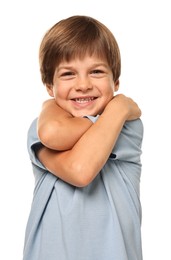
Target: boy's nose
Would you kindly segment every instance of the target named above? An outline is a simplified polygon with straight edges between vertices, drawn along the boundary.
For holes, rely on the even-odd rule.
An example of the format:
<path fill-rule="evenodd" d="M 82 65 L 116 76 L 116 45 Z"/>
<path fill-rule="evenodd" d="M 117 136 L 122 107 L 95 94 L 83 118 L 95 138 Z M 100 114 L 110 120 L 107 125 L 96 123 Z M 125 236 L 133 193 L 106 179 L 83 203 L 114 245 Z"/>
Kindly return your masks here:
<path fill-rule="evenodd" d="M 78 79 L 76 85 L 76 87 L 75 87 L 77 91 L 87 92 L 85 91 L 92 89 L 93 86 L 92 85 L 91 81 L 87 78 L 80 78 L 82 79 Z"/>

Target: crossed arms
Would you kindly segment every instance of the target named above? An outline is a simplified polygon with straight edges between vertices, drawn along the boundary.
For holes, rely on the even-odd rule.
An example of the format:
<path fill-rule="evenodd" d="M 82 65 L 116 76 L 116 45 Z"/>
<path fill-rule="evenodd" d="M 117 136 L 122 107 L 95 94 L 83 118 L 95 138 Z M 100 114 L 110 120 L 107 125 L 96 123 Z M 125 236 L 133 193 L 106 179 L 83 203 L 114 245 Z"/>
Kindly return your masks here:
<path fill-rule="evenodd" d="M 38 120 L 38 133 L 40 140 L 45 146 L 37 153 L 39 159 L 49 171 L 63 180 L 75 186 L 82 187 L 86 186 L 95 178 L 106 162 L 115 144 L 124 124 L 128 120 L 135 120 L 141 116 L 141 112 L 137 104 L 132 99 L 120 94 L 114 97 L 108 104 L 96 122 L 92 123 L 89 119 L 74 117 L 59 107 L 53 99 L 49 100 L 45 102 Z"/>

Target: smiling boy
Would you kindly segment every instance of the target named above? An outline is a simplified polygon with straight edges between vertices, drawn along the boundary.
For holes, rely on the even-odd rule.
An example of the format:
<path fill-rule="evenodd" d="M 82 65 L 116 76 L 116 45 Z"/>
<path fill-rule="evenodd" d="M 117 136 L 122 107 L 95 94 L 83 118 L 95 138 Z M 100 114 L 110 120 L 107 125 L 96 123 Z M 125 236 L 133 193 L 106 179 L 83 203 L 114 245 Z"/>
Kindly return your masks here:
<path fill-rule="evenodd" d="M 142 260 L 141 237 L 141 207 L 139 197 L 139 186 L 141 171 L 141 147 L 143 131 L 142 123 L 140 119 L 141 112 L 138 106 L 132 99 L 122 95 L 114 95 L 119 87 L 120 65 L 120 55 L 117 43 L 112 33 L 100 22 L 90 17 L 82 16 L 74 16 L 63 20 L 56 24 L 45 34 L 40 47 L 40 65 L 42 80 L 46 87 L 49 94 L 52 98 L 44 103 L 40 116 L 33 121 L 28 132 L 28 149 L 36 182 L 33 202 L 27 226 L 23 259 L 28 260 L 32 259 L 37 260 L 96 260 L 138 260 Z"/>

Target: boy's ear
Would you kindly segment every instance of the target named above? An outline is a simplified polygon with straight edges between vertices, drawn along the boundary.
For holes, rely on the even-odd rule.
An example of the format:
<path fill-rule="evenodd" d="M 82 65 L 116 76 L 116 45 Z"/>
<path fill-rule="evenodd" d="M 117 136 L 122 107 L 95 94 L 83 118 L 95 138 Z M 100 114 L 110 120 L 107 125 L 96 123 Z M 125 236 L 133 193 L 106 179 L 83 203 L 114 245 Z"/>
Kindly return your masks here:
<path fill-rule="evenodd" d="M 54 97 L 53 88 L 53 86 L 51 85 L 46 85 L 46 89 L 48 93 L 51 97 Z"/>
<path fill-rule="evenodd" d="M 114 86 L 114 91 L 117 92 L 119 88 L 119 79 L 115 81 Z"/>

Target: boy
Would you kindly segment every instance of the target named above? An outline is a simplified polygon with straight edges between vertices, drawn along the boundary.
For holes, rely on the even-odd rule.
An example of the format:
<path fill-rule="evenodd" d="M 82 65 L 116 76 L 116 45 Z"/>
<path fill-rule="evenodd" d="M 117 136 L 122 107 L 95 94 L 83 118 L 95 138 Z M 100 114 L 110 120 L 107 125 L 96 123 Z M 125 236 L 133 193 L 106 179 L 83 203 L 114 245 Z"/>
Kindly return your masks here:
<path fill-rule="evenodd" d="M 24 254 L 23 260 L 54 260 L 58 259 L 63 260 L 115 260 L 142 260 L 141 239 L 141 206 L 139 200 L 139 186 L 141 170 L 141 164 L 140 160 L 143 129 L 140 119 L 141 111 L 133 100 L 123 95 L 113 95 L 119 89 L 120 63 L 120 52 L 116 41 L 112 33 L 100 22 L 90 17 L 82 16 L 73 16 L 61 21 L 53 26 L 45 35 L 40 46 L 40 65 L 42 80 L 46 87 L 49 94 L 53 98 L 44 103 L 40 116 L 33 121 L 28 133 L 28 148 L 36 181 L 33 201 L 26 231 Z"/>

